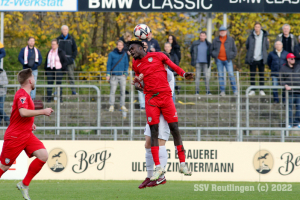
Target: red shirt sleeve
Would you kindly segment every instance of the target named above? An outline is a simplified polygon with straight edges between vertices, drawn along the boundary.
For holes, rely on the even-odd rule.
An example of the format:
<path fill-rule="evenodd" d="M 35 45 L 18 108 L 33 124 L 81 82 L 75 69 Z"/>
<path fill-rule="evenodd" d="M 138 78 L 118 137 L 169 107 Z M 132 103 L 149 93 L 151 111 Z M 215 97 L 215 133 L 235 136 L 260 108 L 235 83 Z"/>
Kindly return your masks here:
<path fill-rule="evenodd" d="M 136 66 L 136 62 L 137 64 L 136 60 L 133 59 L 133 61 L 132 68 L 135 73 L 135 76 L 139 76 L 140 75 L 138 71 L 138 68 Z"/>
<path fill-rule="evenodd" d="M 28 109 L 28 98 L 24 95 L 18 95 L 20 96 L 16 98 L 18 98 L 17 103 L 18 101 L 18 109 L 23 108 Z"/>
<path fill-rule="evenodd" d="M 171 68 L 179 75 L 183 77 L 183 76 L 185 73 L 185 71 L 181 68 L 172 62 L 165 54 L 161 53 L 160 54 L 160 55 L 162 58 L 163 63 L 166 64 Z"/>

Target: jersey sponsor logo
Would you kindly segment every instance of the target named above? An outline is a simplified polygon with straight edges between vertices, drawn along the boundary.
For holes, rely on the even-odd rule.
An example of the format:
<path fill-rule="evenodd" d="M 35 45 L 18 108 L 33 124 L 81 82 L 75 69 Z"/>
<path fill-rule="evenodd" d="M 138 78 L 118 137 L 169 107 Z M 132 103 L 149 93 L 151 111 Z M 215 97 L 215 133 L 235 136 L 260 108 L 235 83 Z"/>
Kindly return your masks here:
<path fill-rule="evenodd" d="M 5 161 L 6 164 L 9 164 L 10 163 L 10 159 L 8 158 L 6 158 Z"/>
<path fill-rule="evenodd" d="M 68 159 L 67 160 L 67 155 L 64 150 L 63 150 L 60 148 L 54 148 L 56 149 L 52 149 L 49 154 L 49 158 L 47 162 L 48 163 L 48 167 L 54 172 L 57 173 L 62 171 L 66 168 Z"/>
<path fill-rule="evenodd" d="M 147 59 L 149 60 L 147 61 L 152 62 L 153 60 L 153 58 L 151 57 Z"/>
<path fill-rule="evenodd" d="M 152 117 L 148 117 L 148 121 L 151 122 L 152 122 Z"/>
<path fill-rule="evenodd" d="M 22 104 L 24 104 L 26 100 L 26 97 L 21 97 L 19 98 Z"/>

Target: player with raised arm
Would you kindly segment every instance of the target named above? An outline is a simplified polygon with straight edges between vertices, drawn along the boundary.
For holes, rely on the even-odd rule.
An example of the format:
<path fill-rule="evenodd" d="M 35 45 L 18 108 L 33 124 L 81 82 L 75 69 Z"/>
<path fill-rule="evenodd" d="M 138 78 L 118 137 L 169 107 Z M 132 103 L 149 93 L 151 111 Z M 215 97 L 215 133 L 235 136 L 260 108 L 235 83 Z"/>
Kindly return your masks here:
<path fill-rule="evenodd" d="M 174 143 L 180 162 L 180 167 L 179 172 L 190 177 L 191 173 L 185 163 L 185 154 L 181 138 L 178 127 L 178 118 L 176 109 L 172 99 L 171 90 L 167 78 L 167 73 L 163 65 L 166 64 L 178 74 L 187 79 L 193 79 L 192 73 L 186 73 L 181 68 L 176 65 L 164 54 L 160 52 L 155 52 L 145 53 L 143 49 L 143 43 L 139 41 L 131 41 L 129 44 L 129 50 L 135 61 L 133 64 L 133 69 L 137 76 L 134 80 L 134 82 L 141 82 L 140 74 L 143 74 L 144 88 L 146 107 L 147 124 L 149 124 L 151 132 L 151 151 L 156 168 L 155 172 L 150 179 L 152 181 L 159 179 L 165 172 L 160 163 L 159 158 L 158 128 L 160 113 L 165 117 L 164 118 L 168 123 L 171 133 L 174 139 Z"/>
<path fill-rule="evenodd" d="M 50 116 L 53 111 L 50 107 L 42 110 L 35 110 L 34 104 L 30 96 L 30 92 L 35 89 L 35 82 L 33 74 L 31 69 L 24 69 L 18 73 L 18 81 L 22 87 L 15 94 L 12 107 L 12 111 L 10 120 L 10 124 L 7 129 L 4 136 L 4 142 L 1 153 L 0 158 L 0 178 L 10 167 L 14 162 L 19 155 L 24 149 L 28 157 L 37 157 L 32 162 L 29 167 L 28 172 L 23 181 L 17 183 L 17 188 L 21 191 L 23 196 L 25 200 L 30 200 L 28 191 L 30 182 L 34 177 L 42 168 L 46 162 L 48 158 L 48 154 L 43 144 L 32 132 L 32 131 L 36 130 L 36 126 L 34 123 L 34 117 L 41 115 Z"/>
<path fill-rule="evenodd" d="M 139 189 L 142 189 L 146 187 L 154 187 L 160 185 L 162 185 L 166 183 L 166 179 L 164 175 L 161 175 L 158 180 L 152 181 L 150 179 L 153 175 L 154 163 L 151 151 L 151 133 L 150 128 L 148 124 L 146 124 L 145 132 L 144 133 L 146 142 L 145 143 L 145 149 L 146 151 L 145 156 L 147 172 L 147 176 L 145 180 L 139 185 Z M 159 136 L 158 134 L 159 150 L 159 160 L 163 169 L 165 169 L 166 163 L 167 165 L 168 154 L 165 145 L 169 138 L 170 134 L 170 130 L 167 122 L 164 118 L 162 114 L 160 114 L 159 131 L 158 130 Z M 172 91 L 172 97 L 174 93 L 175 82 L 175 78 L 173 72 L 169 70 L 167 65 L 165 65 L 165 69 L 167 70 L 167 77 L 170 87 Z M 136 87 L 137 90 L 143 91 L 142 84 L 137 86 Z M 170 55 L 164 52 L 163 53 L 169 57 Z M 140 74 L 142 80 L 144 74 Z"/>

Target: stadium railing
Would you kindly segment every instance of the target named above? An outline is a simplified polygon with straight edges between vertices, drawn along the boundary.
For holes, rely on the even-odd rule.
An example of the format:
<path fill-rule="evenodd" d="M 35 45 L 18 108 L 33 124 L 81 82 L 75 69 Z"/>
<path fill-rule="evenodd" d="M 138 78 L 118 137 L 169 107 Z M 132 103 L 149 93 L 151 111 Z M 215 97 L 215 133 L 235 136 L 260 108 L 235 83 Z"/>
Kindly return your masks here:
<path fill-rule="evenodd" d="M 276 141 L 285 142 L 287 138 L 289 142 L 290 141 L 299 141 L 299 138 L 291 137 L 286 133 L 292 130 L 292 128 L 275 128 L 243 127 L 230 127 L 232 128 L 224 127 L 214 127 L 180 127 L 180 130 L 186 130 L 195 131 L 195 137 L 191 140 L 196 141 L 202 141 L 203 136 L 205 139 L 206 135 L 202 135 L 202 131 L 207 130 L 236 130 L 238 134 L 236 136 L 232 137 L 230 141 L 235 141 L 239 142 L 248 141 L 256 141 L 258 137 L 246 135 L 247 136 L 243 136 L 243 131 L 256 130 L 261 131 L 266 130 L 270 130 L 281 131 L 280 137 L 276 136 L 271 138 L 270 137 L 260 138 L 259 139 L 265 139 L 265 141 Z M 93 130 L 97 131 L 104 130 L 114 130 L 114 138 L 109 138 L 96 134 L 92 137 L 90 139 L 94 140 L 98 140 L 105 139 L 103 140 L 112 139 L 116 141 L 119 139 L 117 134 L 118 130 L 131 130 L 132 127 L 37 127 L 37 130 L 54 130 L 58 133 L 59 130 L 71 130 L 71 135 L 65 135 L 62 137 L 54 137 L 51 139 L 57 139 L 61 140 L 62 139 L 67 140 L 71 139 L 72 140 L 78 140 L 82 139 L 78 133 L 76 137 L 76 130 Z M 131 133 L 130 137 L 122 138 L 122 140 L 138 140 Z M 142 130 L 146 127 L 133 127 L 133 130 Z M 0 130 L 5 130 L 7 127 L 0 127 Z M 60 134 L 56 134 L 56 136 L 60 136 Z"/>
<path fill-rule="evenodd" d="M 231 140 L 235 141 L 234 137 L 238 134 L 236 129 L 221 129 L 233 127 L 238 128 L 247 126 L 246 99 L 247 89 L 250 85 L 250 72 L 234 72 L 238 90 L 239 88 L 239 96 L 234 96 L 230 82 L 229 77 L 225 78 L 226 88 L 226 96 L 221 98 L 218 77 L 218 73 L 213 69 L 210 76 L 210 91 L 213 95 L 206 95 L 203 73 L 200 78 L 200 94 L 195 96 L 195 81 L 189 81 L 185 80 L 181 77 L 176 76 L 176 85 L 179 86 L 175 91 L 176 100 L 175 104 L 177 108 L 179 119 L 179 125 L 182 129 L 182 137 L 188 140 L 193 140 L 197 139 L 194 131 L 187 128 L 218 128 L 216 129 L 201 129 L 202 140 L 210 140 L 225 141 Z M 110 86 L 106 79 L 106 72 L 75 72 L 75 85 L 69 86 L 67 74 L 61 83 L 68 86 L 63 91 L 63 103 L 60 104 L 60 125 L 63 127 L 97 127 L 97 94 L 95 90 L 90 88 L 79 88 L 80 85 L 94 85 L 100 89 L 101 95 L 100 99 L 101 103 L 101 127 L 131 127 L 131 129 L 121 129 L 117 131 L 118 139 L 128 139 L 133 132 L 134 139 L 143 139 L 143 129 L 134 129 L 134 127 L 144 127 L 146 123 L 145 112 L 140 109 L 137 91 L 130 84 L 133 75 L 127 77 L 126 94 L 126 106 L 130 112 L 120 112 L 118 104 L 120 96 L 118 87 L 116 94 L 115 113 L 108 112 Z M 264 127 L 285 127 L 286 109 L 282 102 L 276 105 L 272 103 L 272 89 L 265 89 L 266 96 L 257 95 L 249 97 L 249 127 L 257 128 Z M 279 137 L 281 133 L 280 131 L 264 129 L 265 130 L 249 130 L 250 136 L 255 136 L 256 140 L 263 139 L 267 141 L 272 141 L 265 138 Z M 56 127 L 55 122 L 57 115 L 54 117 L 36 117 L 35 123 L 40 127 Z M 17 88 L 10 88 L 7 95 L 5 106 L 5 110 L 9 115 L 10 105 Z M 37 85 L 47 85 L 47 77 L 44 71 L 39 71 Z M 115 129 L 106 129 L 101 131 L 102 139 L 105 134 L 107 139 L 114 139 Z M 10 84 L 18 84 L 16 79 L 17 71 L 13 72 L 7 72 Z M 37 99 L 43 99 L 46 95 L 46 88 L 39 87 L 37 90 Z M 93 131 L 87 129 L 83 130 L 76 130 L 76 133 L 82 136 L 93 135 Z M 264 86 L 272 86 L 272 80 L 269 73 L 265 73 Z M 48 134 L 50 139 L 55 136 L 51 131 L 43 130 L 39 130 L 36 134 Z M 292 136 L 296 138 L 300 135 L 300 131 L 293 129 Z M 45 103 L 46 106 L 53 106 L 55 111 L 57 110 L 57 102 L 52 103 Z M 75 87 L 78 95 L 72 95 L 69 87 Z M 60 134 L 71 134 L 70 130 L 60 130 Z M 256 75 L 256 85 L 259 81 L 259 77 Z M 279 89 L 280 95 L 283 89 Z"/>

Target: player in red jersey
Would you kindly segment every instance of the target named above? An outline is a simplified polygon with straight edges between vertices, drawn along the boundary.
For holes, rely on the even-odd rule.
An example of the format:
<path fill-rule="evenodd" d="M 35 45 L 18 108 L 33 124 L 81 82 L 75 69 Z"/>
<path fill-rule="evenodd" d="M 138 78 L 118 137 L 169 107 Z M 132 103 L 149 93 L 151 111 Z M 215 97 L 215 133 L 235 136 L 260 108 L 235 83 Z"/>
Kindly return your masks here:
<path fill-rule="evenodd" d="M 150 180 L 153 181 L 158 179 L 161 175 L 165 173 L 164 169 L 160 166 L 159 156 L 158 127 L 160 114 L 161 112 L 164 118 L 168 123 L 171 133 L 173 136 L 176 149 L 180 162 L 180 167 L 179 171 L 185 175 L 191 176 L 191 172 L 187 168 L 185 164 L 185 156 L 181 138 L 178 127 L 178 118 L 176 109 L 172 99 L 172 93 L 167 78 L 167 73 L 163 65 L 166 64 L 172 68 L 176 73 L 187 79 L 193 79 L 193 73 L 185 73 L 183 69 L 174 64 L 166 55 L 160 52 L 146 53 L 143 49 L 143 43 L 138 41 L 131 41 L 129 44 L 129 50 L 134 59 L 133 68 L 137 76 L 134 80 L 134 82 L 140 82 L 139 74 L 143 74 L 145 100 L 146 104 L 145 106 L 146 110 L 147 122 L 149 124 L 151 132 L 151 150 L 156 169 Z"/>
<path fill-rule="evenodd" d="M 32 131 L 36 130 L 36 126 L 34 123 L 34 117 L 36 116 L 43 115 L 50 116 L 53 111 L 50 107 L 42 110 L 34 110 L 34 104 L 30 96 L 30 92 L 35 89 L 35 82 L 33 74 L 31 69 L 25 69 L 20 71 L 18 75 L 18 80 L 22 88 L 18 90 L 15 95 L 12 107 L 12 111 L 10 119 L 10 124 L 7 129 L 4 136 L 4 142 L 2 150 L 0 157 L 0 178 L 10 167 L 19 155 L 24 149 L 28 157 L 37 157 L 32 162 L 29 167 L 28 172 L 23 181 L 22 181 L 17 184 L 17 188 L 21 191 L 23 196 L 25 200 L 30 200 L 28 192 L 30 182 L 34 177 L 41 169 L 46 162 L 48 158 L 48 154 L 43 144 L 32 132 Z"/>

